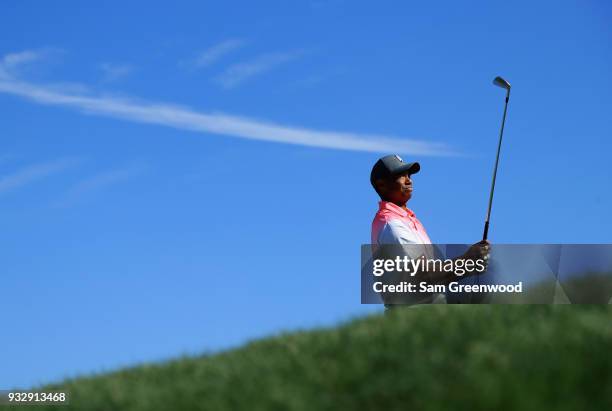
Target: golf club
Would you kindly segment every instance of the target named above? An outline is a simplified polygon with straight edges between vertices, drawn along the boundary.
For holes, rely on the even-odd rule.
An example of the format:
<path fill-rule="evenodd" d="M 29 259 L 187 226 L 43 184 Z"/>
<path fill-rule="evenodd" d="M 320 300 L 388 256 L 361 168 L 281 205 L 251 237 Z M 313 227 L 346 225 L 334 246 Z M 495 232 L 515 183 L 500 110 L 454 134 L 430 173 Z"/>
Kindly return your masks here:
<path fill-rule="evenodd" d="M 501 77 L 497 76 L 493 81 L 493 84 L 499 87 L 503 88 L 507 90 L 503 115 L 501 126 L 494 169 L 493 174 L 492 182 L 489 199 L 487 215 L 484 227 L 483 240 L 487 240 L 491 210 L 498 166 L 503 134 L 506 116 L 510 93 L 511 85 L 505 80 Z"/>

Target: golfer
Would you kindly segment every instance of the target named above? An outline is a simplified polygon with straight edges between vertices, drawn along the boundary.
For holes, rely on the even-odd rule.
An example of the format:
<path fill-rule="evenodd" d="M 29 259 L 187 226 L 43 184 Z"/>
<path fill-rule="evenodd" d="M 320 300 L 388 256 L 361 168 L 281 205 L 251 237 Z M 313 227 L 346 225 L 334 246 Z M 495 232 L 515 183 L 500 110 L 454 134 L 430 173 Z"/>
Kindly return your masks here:
<path fill-rule="evenodd" d="M 394 250 L 395 255 L 402 253 L 412 259 L 416 259 L 423 255 L 427 258 L 435 258 L 435 250 L 425 229 L 412 210 L 405 205 L 412 198 L 413 186 L 412 176 L 420 171 L 420 166 L 418 162 L 408 163 L 404 162 L 398 155 L 389 155 L 379 159 L 372 168 L 370 179 L 372 186 L 380 197 L 379 208 L 372 223 L 371 240 L 373 250 L 386 248 L 382 245 L 394 245 L 399 247 L 386 247 Z M 389 308 L 396 304 L 413 304 L 446 303 L 445 294 L 437 293 L 421 293 L 402 297 L 405 299 L 391 301 L 382 295 L 385 305 Z M 429 271 L 425 273 L 417 273 L 411 280 L 426 281 L 433 284 L 446 284 L 459 278 L 453 272 L 439 271 Z M 458 258 L 469 259 L 488 259 L 489 245 L 488 241 L 484 240 L 471 246 L 467 253 Z"/>

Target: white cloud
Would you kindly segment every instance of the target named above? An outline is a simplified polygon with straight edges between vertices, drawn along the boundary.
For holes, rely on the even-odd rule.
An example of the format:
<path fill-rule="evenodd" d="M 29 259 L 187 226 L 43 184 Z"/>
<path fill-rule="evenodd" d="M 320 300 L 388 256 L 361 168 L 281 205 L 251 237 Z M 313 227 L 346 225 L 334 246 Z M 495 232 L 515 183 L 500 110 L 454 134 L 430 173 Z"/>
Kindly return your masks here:
<path fill-rule="evenodd" d="M 228 54 L 241 48 L 247 43 L 243 40 L 239 39 L 228 39 L 213 46 L 198 55 L 193 64 L 197 68 L 202 68 L 210 66 Z"/>
<path fill-rule="evenodd" d="M 9 77 L 0 79 L 0 93 L 15 95 L 42 104 L 69 107 L 88 114 L 94 114 L 144 123 L 162 125 L 179 129 L 247 139 L 333 149 L 375 152 L 439 156 L 456 154 L 446 144 L 413 139 L 398 138 L 374 134 L 366 134 L 308 129 L 304 127 L 284 125 L 227 114 L 212 112 L 202 112 L 174 105 L 76 93 L 70 89 L 65 90 L 56 85 L 52 87 L 35 84 Z M 271 59 L 277 61 L 290 57 L 278 57 Z M 250 70 L 257 72 L 257 68 Z"/>
<path fill-rule="evenodd" d="M 24 167 L 10 174 L 4 176 L 0 176 L 0 194 L 19 188 L 63 171 L 77 164 L 79 160 L 73 159 L 61 159 L 56 161 L 34 164 Z"/>
<path fill-rule="evenodd" d="M 0 60 L 0 79 L 8 78 L 16 74 L 16 70 L 20 65 L 37 60 L 40 57 L 38 52 L 28 50 L 23 52 L 7 54 Z"/>
<path fill-rule="evenodd" d="M 41 58 L 41 51 L 26 50 L 21 52 L 13 53 L 8 54 L 3 57 L 2 61 L 2 65 L 7 69 L 15 67 L 25 63 L 31 62 L 37 60 Z"/>
<path fill-rule="evenodd" d="M 133 72 L 134 68 L 132 65 L 126 64 L 107 63 L 103 63 L 99 66 L 103 73 L 103 80 L 107 82 L 115 81 L 127 76 L 128 75 Z"/>
<path fill-rule="evenodd" d="M 5 54 L 0 60 L 0 79 L 13 77 L 18 75 L 22 68 L 34 62 L 48 58 L 53 53 L 59 52 L 59 50 L 47 48 L 46 49 L 26 50 L 20 52 Z"/>
<path fill-rule="evenodd" d="M 281 65 L 296 59 L 304 53 L 300 52 L 291 52 L 289 53 L 273 53 L 263 54 L 258 56 L 252 60 L 231 65 L 225 71 L 215 78 L 215 81 L 225 88 L 232 88 L 255 76 L 269 71 Z"/>
<path fill-rule="evenodd" d="M 144 165 L 140 164 L 133 164 L 124 167 L 105 171 L 92 176 L 74 185 L 61 200 L 54 205 L 62 207 L 70 205 L 78 201 L 84 196 L 123 182 L 142 173 L 145 169 Z"/>

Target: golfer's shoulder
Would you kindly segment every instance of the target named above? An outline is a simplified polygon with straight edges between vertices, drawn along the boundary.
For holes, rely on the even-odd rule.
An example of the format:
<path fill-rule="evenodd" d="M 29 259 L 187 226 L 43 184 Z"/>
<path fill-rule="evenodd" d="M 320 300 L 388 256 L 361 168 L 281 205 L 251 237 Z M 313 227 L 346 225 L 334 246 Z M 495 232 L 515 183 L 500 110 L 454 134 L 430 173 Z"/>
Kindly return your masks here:
<path fill-rule="evenodd" d="M 380 224 L 382 223 L 386 223 L 393 220 L 399 220 L 401 219 L 401 215 L 400 215 L 396 212 L 393 210 L 388 209 L 384 208 L 382 208 L 377 211 L 374 218 L 374 221 Z"/>

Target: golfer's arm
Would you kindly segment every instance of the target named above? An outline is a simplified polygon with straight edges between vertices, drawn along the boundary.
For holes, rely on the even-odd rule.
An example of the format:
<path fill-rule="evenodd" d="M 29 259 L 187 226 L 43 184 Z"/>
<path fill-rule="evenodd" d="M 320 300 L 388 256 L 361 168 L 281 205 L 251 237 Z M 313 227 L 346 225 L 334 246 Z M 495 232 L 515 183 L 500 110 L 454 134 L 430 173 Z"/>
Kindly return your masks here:
<path fill-rule="evenodd" d="M 391 282 L 405 282 L 417 284 L 421 282 L 426 282 L 429 284 L 447 284 L 460 278 L 453 273 L 455 272 L 449 272 L 442 270 L 430 270 L 420 269 L 414 272 L 410 271 L 394 271 Z M 406 252 L 405 256 L 412 260 L 416 261 L 422 258 L 424 254 L 414 258 Z M 427 258 L 425 255 L 425 261 Z"/>
<path fill-rule="evenodd" d="M 400 224 L 394 224 L 393 221 L 386 225 L 381 233 L 381 241 L 391 257 L 399 256 L 406 256 L 411 259 L 416 260 L 422 257 L 428 258 L 425 253 L 421 254 L 415 247 L 420 247 L 424 244 L 416 243 L 410 239 L 410 234 L 405 232 Z M 395 273 L 395 281 L 419 282 L 424 281 L 433 284 L 446 284 L 468 276 L 467 272 L 464 276 L 458 276 L 453 272 L 449 272 L 442 270 L 425 270 L 421 269 L 414 273 L 402 272 Z M 417 258 L 412 258 L 416 254 L 420 254 Z M 456 258 L 461 260 L 465 256 L 461 256 Z"/>

